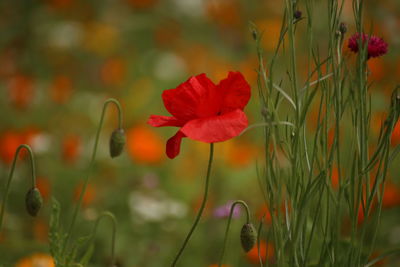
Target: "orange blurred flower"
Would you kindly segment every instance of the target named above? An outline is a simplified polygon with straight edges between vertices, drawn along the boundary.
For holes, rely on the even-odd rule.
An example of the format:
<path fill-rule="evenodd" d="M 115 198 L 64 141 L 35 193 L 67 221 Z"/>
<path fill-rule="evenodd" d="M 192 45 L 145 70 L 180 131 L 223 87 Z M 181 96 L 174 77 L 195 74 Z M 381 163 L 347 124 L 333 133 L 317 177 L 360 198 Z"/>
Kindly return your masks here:
<path fill-rule="evenodd" d="M 79 136 L 70 134 L 64 137 L 62 143 L 62 157 L 64 161 L 70 164 L 74 163 L 78 158 L 81 153 L 81 140 Z"/>
<path fill-rule="evenodd" d="M 255 23 L 262 33 L 263 31 L 263 37 L 261 41 L 261 45 L 265 50 L 270 51 L 274 51 L 278 43 L 279 37 L 280 35 L 282 20 L 278 17 L 274 18 L 271 18 L 260 20 Z"/>
<path fill-rule="evenodd" d="M 86 207 L 93 203 L 96 197 L 96 191 L 93 185 L 92 184 L 88 184 L 86 188 L 85 194 L 84 194 L 82 202 L 83 207 Z M 75 187 L 74 192 L 74 200 L 77 201 L 78 201 L 83 188 L 83 182 L 81 182 Z"/>
<path fill-rule="evenodd" d="M 331 180 L 332 186 L 334 189 L 338 189 L 340 183 L 339 180 L 339 171 L 337 166 L 334 166 L 332 169 L 332 173 Z"/>
<path fill-rule="evenodd" d="M 7 131 L 0 135 L 0 159 L 6 164 L 11 164 L 13 160 L 16 150 L 20 144 L 22 144 L 21 136 L 16 132 L 14 131 Z"/>
<path fill-rule="evenodd" d="M 266 241 L 261 240 L 260 242 L 259 249 L 260 256 L 262 260 L 262 262 L 266 262 L 266 260 L 270 260 L 269 261 L 273 259 L 274 251 L 274 246 L 270 243 L 264 242 Z M 247 260 L 253 264 L 259 264 L 258 246 L 256 245 L 246 254 Z"/>
<path fill-rule="evenodd" d="M 33 98 L 34 93 L 33 80 L 32 78 L 26 75 L 20 74 L 18 74 L 12 77 L 11 77 L 8 83 L 8 85 L 9 97 L 11 102 L 16 108 L 23 109 L 27 107 L 31 102 Z"/>
<path fill-rule="evenodd" d="M 40 176 L 36 178 L 36 185 L 40 192 L 42 196 L 45 201 L 49 199 L 51 191 L 51 185 L 49 179 Z"/>
<path fill-rule="evenodd" d="M 122 58 L 117 57 L 113 57 L 113 58 L 108 59 L 103 65 L 101 69 L 100 74 L 101 79 L 105 85 L 112 85 L 110 86 L 120 85 L 123 81 L 125 76 L 126 70 L 126 65 L 125 60 L 124 62 Z"/>
<path fill-rule="evenodd" d="M 388 182 L 385 187 L 384 194 L 382 200 L 382 206 L 385 208 L 390 208 L 398 206 L 400 203 L 400 190 L 398 186 L 391 182 Z"/>
<path fill-rule="evenodd" d="M 219 265 L 217 264 L 212 264 L 207 267 L 219 267 Z M 226 264 L 222 264 L 221 267 L 231 267 L 231 266 Z"/>
<path fill-rule="evenodd" d="M 327 142 L 328 148 L 331 148 L 334 142 L 335 141 L 336 130 L 335 126 L 333 127 L 328 131 Z M 339 130 L 339 136 L 337 137 L 336 138 L 339 138 L 339 140 L 337 140 L 338 143 L 338 141 L 340 142 L 340 138 L 341 132 L 340 127 Z"/>
<path fill-rule="evenodd" d="M 213 0 L 211 1 L 207 1 L 206 7 L 207 13 L 210 19 L 216 23 L 221 26 L 237 26 L 241 24 L 241 20 L 240 7 L 239 2 L 235 0 L 219 0 L 217 1 Z"/>
<path fill-rule="evenodd" d="M 264 204 L 257 210 L 256 215 L 258 221 L 262 219 L 264 215 L 264 222 L 268 224 L 270 224 L 272 221 L 272 219 L 270 211 L 267 205 Z"/>
<path fill-rule="evenodd" d="M 52 257 L 49 255 L 42 253 L 36 253 L 24 258 L 20 260 L 16 263 L 15 267 L 54 267 L 55 265 Z"/>
<path fill-rule="evenodd" d="M 396 145 L 400 144 L 400 119 L 396 124 L 393 130 L 391 138 L 391 145 L 394 146 L 398 146 Z"/>
<path fill-rule="evenodd" d="M 72 92 L 73 88 L 72 81 L 68 76 L 63 75 L 59 75 L 54 78 L 54 79 L 51 85 L 50 86 L 50 94 L 51 98 L 55 103 L 62 104 L 66 102 L 70 99 Z"/>
<path fill-rule="evenodd" d="M 256 149 L 252 144 L 240 142 L 232 140 L 233 141 L 227 142 L 227 144 L 226 159 L 229 166 L 238 168 L 247 166 L 254 161 L 254 158 L 256 153 Z"/>
<path fill-rule="evenodd" d="M 386 70 L 383 60 L 378 58 L 370 58 L 367 62 L 368 67 L 369 71 L 368 80 L 369 82 L 383 80 L 381 79 L 385 76 Z"/>
<path fill-rule="evenodd" d="M 49 229 L 47 221 L 42 219 L 37 219 L 35 220 L 34 221 L 33 230 L 35 239 L 41 242 L 46 243 L 48 242 L 48 235 Z"/>
<path fill-rule="evenodd" d="M 127 130 L 127 151 L 130 157 L 135 161 L 141 163 L 156 164 L 161 162 L 164 158 L 164 143 L 161 137 L 151 129 L 149 127 L 142 125 L 138 125 Z"/>
<path fill-rule="evenodd" d="M 255 56 L 251 56 L 240 63 L 239 66 L 238 70 L 242 72 L 249 84 L 252 85 L 256 84 L 258 75 L 256 70 L 258 69 L 258 60 Z"/>

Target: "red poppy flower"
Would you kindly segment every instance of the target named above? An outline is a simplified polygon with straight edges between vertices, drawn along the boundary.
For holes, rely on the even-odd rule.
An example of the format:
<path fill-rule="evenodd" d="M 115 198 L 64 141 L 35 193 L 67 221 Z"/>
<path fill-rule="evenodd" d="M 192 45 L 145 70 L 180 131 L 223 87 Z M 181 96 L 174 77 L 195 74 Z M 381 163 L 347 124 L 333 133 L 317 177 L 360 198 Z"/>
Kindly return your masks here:
<path fill-rule="evenodd" d="M 155 127 L 170 126 L 180 127 L 177 133 L 167 141 L 166 151 L 168 158 L 174 158 L 179 154 L 181 141 L 184 136 L 194 140 L 210 143 L 225 141 L 238 135 L 247 127 L 248 123 L 247 117 L 243 111 L 249 100 L 251 93 L 250 87 L 240 72 L 229 72 L 228 77 L 223 80 L 216 86 L 204 73 L 190 78 L 175 89 L 165 90 L 162 95 L 163 101 L 166 108 L 172 117 L 165 116 L 151 115 L 148 121 L 149 124 Z"/>

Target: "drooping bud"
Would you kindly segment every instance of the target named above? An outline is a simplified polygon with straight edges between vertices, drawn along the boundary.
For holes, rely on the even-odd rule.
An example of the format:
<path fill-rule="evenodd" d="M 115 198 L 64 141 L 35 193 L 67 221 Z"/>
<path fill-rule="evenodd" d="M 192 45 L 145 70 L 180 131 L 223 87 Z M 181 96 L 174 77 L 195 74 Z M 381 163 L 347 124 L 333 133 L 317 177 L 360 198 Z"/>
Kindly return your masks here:
<path fill-rule="evenodd" d="M 257 232 L 255 228 L 252 223 L 246 223 L 248 224 L 244 224 L 241 230 L 241 236 L 240 234 L 242 247 L 243 248 L 245 252 L 249 252 L 254 246 L 256 244 L 257 238 Z"/>
<path fill-rule="evenodd" d="M 35 187 L 33 188 L 32 188 L 27 192 L 25 200 L 26 208 L 27 211 L 31 216 L 35 217 L 39 211 L 42 205 L 42 197 L 40 191 Z"/>
<path fill-rule="evenodd" d="M 119 156 L 122 152 L 126 141 L 125 138 L 124 130 L 121 128 L 120 128 L 113 131 L 110 140 L 110 156 L 113 158 Z"/>

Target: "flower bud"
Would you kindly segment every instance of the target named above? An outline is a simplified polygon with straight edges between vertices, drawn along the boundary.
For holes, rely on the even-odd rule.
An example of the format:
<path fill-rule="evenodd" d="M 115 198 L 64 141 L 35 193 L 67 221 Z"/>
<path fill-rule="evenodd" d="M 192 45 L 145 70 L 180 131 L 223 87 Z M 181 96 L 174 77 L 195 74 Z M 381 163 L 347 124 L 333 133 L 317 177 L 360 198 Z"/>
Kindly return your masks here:
<path fill-rule="evenodd" d="M 110 156 L 113 158 L 118 156 L 122 153 L 126 140 L 125 142 L 125 137 L 124 130 L 121 128 L 114 130 L 111 136 L 110 141 Z"/>
<path fill-rule="evenodd" d="M 258 35 L 256 30 L 254 28 L 252 31 L 252 36 L 255 41 L 257 40 Z"/>
<path fill-rule="evenodd" d="M 340 32 L 343 36 L 347 31 L 347 26 L 346 24 L 342 22 L 341 24 L 340 22 L 339 29 Z"/>
<path fill-rule="evenodd" d="M 256 244 L 257 238 L 257 232 L 253 225 L 250 223 L 246 223 L 248 224 L 244 224 L 241 230 L 241 236 L 240 234 L 242 247 L 245 251 L 245 252 L 249 252 L 254 246 Z"/>
<path fill-rule="evenodd" d="M 27 211 L 31 216 L 35 217 L 39 211 L 42 205 L 42 197 L 40 191 L 35 187 L 29 190 L 26 195 L 25 202 Z"/>
<path fill-rule="evenodd" d="M 293 15 L 296 20 L 299 20 L 302 16 L 302 12 L 300 10 L 296 10 Z"/>

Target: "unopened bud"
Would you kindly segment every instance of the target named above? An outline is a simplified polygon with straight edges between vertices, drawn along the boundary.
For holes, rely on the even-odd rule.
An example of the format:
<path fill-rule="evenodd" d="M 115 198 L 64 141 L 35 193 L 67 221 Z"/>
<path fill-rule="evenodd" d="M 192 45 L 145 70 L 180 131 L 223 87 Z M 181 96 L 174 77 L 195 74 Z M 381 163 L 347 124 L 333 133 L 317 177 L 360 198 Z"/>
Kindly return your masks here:
<path fill-rule="evenodd" d="M 250 223 L 246 223 L 248 224 L 244 224 L 241 230 L 241 236 L 240 234 L 242 247 L 245 251 L 245 252 L 249 252 L 254 246 L 256 244 L 257 238 L 257 232 L 253 225 Z"/>
<path fill-rule="evenodd" d="M 343 36 L 347 31 L 347 26 L 346 24 L 342 22 L 341 24 L 340 22 L 339 29 L 340 32 Z"/>
<path fill-rule="evenodd" d="M 118 156 L 122 153 L 126 140 L 125 142 L 125 137 L 124 130 L 121 128 L 114 130 L 111 136 L 110 141 L 110 156 L 113 158 Z"/>
<path fill-rule="evenodd" d="M 267 108 L 266 107 L 262 107 L 261 111 L 261 115 L 265 118 L 263 119 L 269 120 L 271 119 L 271 115 Z"/>
<path fill-rule="evenodd" d="M 256 30 L 254 28 L 252 31 L 252 36 L 254 40 L 257 40 L 258 35 Z"/>
<path fill-rule="evenodd" d="M 32 188 L 27 192 L 25 200 L 26 208 L 27 211 L 31 216 L 35 217 L 39 211 L 42 205 L 42 197 L 40 191 L 35 187 L 33 188 Z"/>
<path fill-rule="evenodd" d="M 297 20 L 301 18 L 302 16 L 302 12 L 300 10 L 296 10 L 293 15 L 295 16 L 293 17 Z"/>

